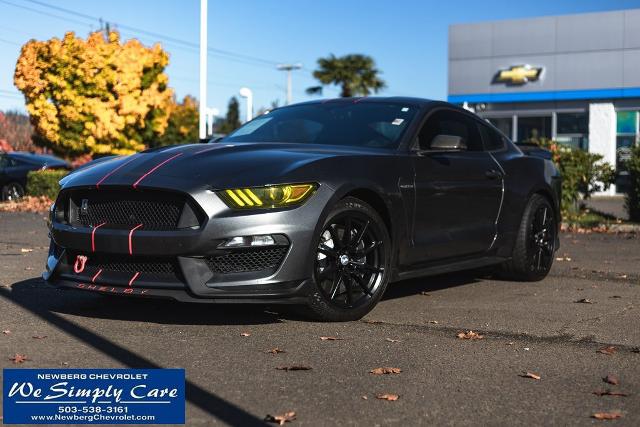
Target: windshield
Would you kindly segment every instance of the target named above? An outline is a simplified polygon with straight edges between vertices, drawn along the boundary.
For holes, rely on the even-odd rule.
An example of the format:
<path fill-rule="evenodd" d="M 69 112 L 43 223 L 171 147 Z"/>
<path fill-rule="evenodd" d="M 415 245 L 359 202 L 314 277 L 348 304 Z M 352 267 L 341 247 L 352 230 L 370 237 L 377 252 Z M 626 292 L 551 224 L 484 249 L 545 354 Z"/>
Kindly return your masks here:
<path fill-rule="evenodd" d="M 359 103 L 330 102 L 326 103 L 305 104 L 277 109 L 254 119 L 224 138 L 224 142 L 277 142 L 356 146 L 378 148 L 396 149 L 405 130 L 417 111 L 418 107 L 399 103 L 365 102 Z"/>

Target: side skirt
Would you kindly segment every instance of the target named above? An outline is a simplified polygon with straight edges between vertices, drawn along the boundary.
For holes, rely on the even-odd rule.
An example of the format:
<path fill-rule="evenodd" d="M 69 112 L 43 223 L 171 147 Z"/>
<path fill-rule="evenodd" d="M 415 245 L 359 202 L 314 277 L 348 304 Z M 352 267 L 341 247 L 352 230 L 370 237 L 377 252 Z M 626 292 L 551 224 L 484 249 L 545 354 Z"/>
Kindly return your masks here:
<path fill-rule="evenodd" d="M 496 265 L 504 262 L 508 259 L 502 257 L 492 256 L 488 256 L 484 257 L 451 262 L 444 264 L 435 265 L 403 271 L 398 273 L 395 280 L 404 280 L 418 277 L 435 275 L 460 271 L 484 267 L 492 265 Z"/>

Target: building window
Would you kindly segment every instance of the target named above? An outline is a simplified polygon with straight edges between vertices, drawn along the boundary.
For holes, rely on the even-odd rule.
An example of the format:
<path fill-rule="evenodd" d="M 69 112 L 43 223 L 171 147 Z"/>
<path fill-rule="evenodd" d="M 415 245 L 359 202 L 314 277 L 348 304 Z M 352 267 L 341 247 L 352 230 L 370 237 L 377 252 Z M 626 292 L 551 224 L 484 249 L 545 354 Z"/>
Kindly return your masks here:
<path fill-rule="evenodd" d="M 547 139 L 551 139 L 551 117 L 547 116 L 537 117 L 519 116 L 517 120 L 517 138 L 518 142 L 526 142 L 532 140 Z"/>
<path fill-rule="evenodd" d="M 587 113 L 582 112 L 580 113 L 557 113 L 556 136 L 557 142 L 566 145 L 588 151 L 588 117 Z"/>
<path fill-rule="evenodd" d="M 616 155 L 616 192 L 621 193 L 625 193 L 628 189 L 629 183 L 629 174 L 625 164 L 630 157 L 632 147 L 636 144 L 638 139 L 639 115 L 638 111 L 620 111 L 616 112 L 617 120 Z"/>
<path fill-rule="evenodd" d="M 488 121 L 494 126 L 498 129 L 506 136 L 511 139 L 512 135 L 512 126 L 513 120 L 511 116 L 507 118 L 489 118 Z"/>

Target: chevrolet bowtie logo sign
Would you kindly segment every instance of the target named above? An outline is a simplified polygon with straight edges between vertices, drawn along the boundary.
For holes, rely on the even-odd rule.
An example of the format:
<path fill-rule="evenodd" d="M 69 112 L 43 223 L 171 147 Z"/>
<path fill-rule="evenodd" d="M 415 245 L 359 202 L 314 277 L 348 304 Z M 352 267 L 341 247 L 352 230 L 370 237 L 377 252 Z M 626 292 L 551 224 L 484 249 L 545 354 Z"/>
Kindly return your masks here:
<path fill-rule="evenodd" d="M 537 81 L 542 73 L 543 69 L 542 67 L 533 67 L 529 65 L 520 65 L 516 66 L 513 66 L 507 69 L 500 70 L 494 78 L 493 83 L 504 83 L 508 85 L 523 85 L 529 82 Z"/>

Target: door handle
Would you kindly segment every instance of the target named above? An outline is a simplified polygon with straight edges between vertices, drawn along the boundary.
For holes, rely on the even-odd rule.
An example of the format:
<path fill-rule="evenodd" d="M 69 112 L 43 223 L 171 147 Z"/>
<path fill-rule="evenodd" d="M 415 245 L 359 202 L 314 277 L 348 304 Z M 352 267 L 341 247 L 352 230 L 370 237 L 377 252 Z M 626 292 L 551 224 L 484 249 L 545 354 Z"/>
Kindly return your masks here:
<path fill-rule="evenodd" d="M 491 169 L 485 172 L 485 176 L 489 179 L 502 179 L 503 175 L 502 172 L 499 171 L 495 169 Z"/>

